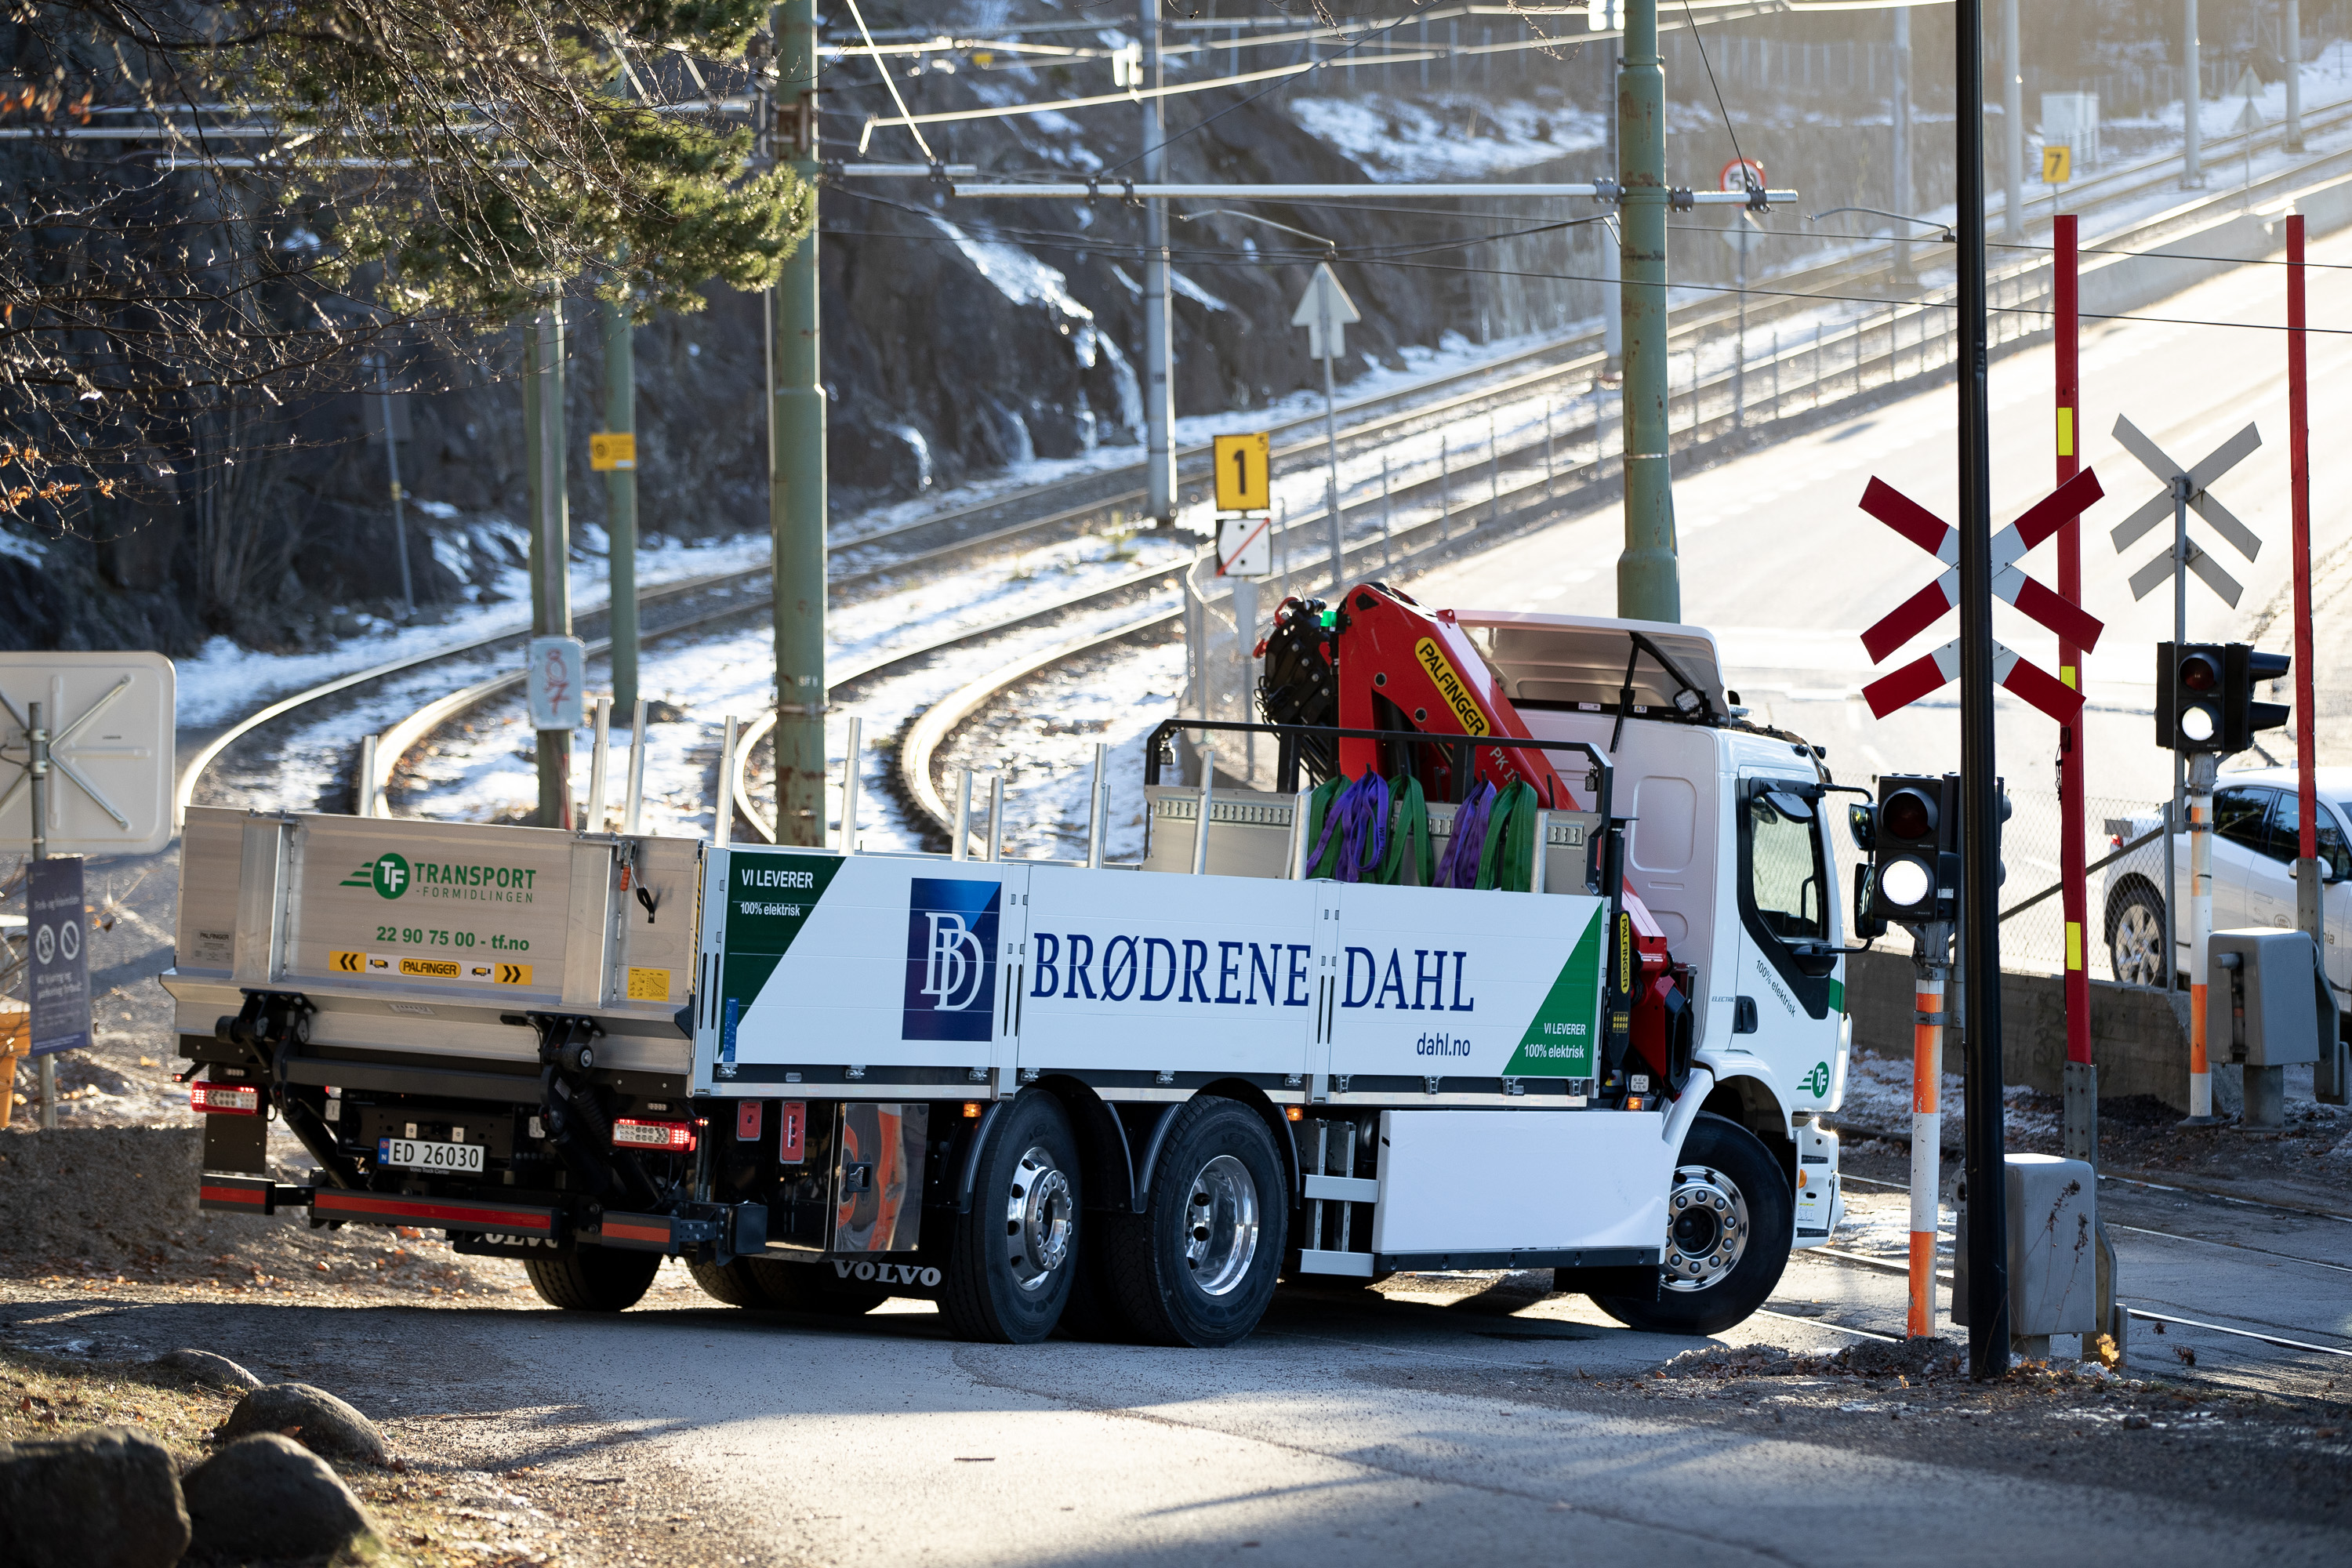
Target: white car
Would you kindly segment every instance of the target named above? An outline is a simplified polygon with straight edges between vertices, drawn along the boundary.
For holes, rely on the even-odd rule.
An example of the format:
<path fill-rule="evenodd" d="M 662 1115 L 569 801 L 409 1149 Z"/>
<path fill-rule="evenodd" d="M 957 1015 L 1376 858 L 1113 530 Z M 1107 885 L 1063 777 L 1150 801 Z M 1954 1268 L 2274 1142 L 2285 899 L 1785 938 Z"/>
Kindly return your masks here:
<path fill-rule="evenodd" d="M 2290 766 L 2223 773 L 2213 795 L 2212 925 L 2214 930 L 2297 926 L 2297 890 L 2293 873 L 2299 848 L 2297 773 Z M 2105 929 L 2114 979 L 2123 984 L 2162 984 L 2165 922 L 2162 839 L 2106 867 L 2102 875 Z M 2315 774 L 2319 817 L 2315 841 L 2323 884 L 2326 970 L 2341 1003 L 2352 1001 L 2352 842 L 2344 826 L 2352 820 L 2352 768 L 2322 768 Z M 2189 840 L 2185 831 L 2174 838 L 2175 879 L 2182 906 L 2176 932 L 2178 978 L 2189 970 Z M 2116 848 L 2161 826 L 2160 808 L 2107 824 Z"/>

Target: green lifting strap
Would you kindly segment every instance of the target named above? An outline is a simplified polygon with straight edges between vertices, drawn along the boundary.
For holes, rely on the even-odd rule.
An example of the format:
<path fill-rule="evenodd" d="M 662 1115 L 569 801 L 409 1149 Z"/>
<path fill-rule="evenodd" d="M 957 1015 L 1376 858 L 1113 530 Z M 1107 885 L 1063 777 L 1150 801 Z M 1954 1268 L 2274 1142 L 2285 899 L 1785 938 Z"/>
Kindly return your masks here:
<path fill-rule="evenodd" d="M 1435 856 L 1429 828 L 1429 816 L 1424 792 L 1417 778 L 1404 773 L 1390 781 L 1394 815 L 1387 852 L 1373 879 L 1384 885 L 1404 885 L 1408 854 L 1414 856 L 1411 867 L 1417 874 L 1417 886 L 1429 887 L 1434 883 Z"/>
<path fill-rule="evenodd" d="M 1523 780 L 1514 782 L 1503 790 L 1491 807 L 1474 885 L 1475 889 L 1530 891 L 1537 797 L 1533 787 Z"/>
<path fill-rule="evenodd" d="M 1304 845 L 1311 855 L 1321 838 L 1324 823 L 1337 798 L 1351 783 L 1344 774 L 1336 773 L 1309 793 Z M 1319 861 L 1307 867 L 1305 875 L 1309 879 L 1336 879 L 1339 858 L 1342 852 L 1341 835 L 1334 833 Z"/>

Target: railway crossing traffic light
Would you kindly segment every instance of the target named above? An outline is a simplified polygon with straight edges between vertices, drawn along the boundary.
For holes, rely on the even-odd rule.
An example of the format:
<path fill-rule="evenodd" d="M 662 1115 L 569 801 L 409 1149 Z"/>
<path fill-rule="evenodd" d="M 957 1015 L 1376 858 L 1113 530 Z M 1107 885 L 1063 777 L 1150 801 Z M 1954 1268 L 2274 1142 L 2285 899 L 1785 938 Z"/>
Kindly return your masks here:
<path fill-rule="evenodd" d="M 1960 816 L 1957 775 L 1884 775 L 1880 778 L 1872 864 L 1873 917 L 1914 925 L 1954 918 L 1961 870 L 1958 855 Z"/>
<path fill-rule="evenodd" d="M 2291 656 L 2260 652 L 2244 644 L 2231 643 L 2225 649 L 2222 739 L 2227 751 L 2235 752 L 2252 748 L 2255 731 L 2284 726 L 2292 711 L 2288 705 L 2254 700 L 2254 691 L 2259 684 L 2278 680 L 2289 673 Z"/>
<path fill-rule="evenodd" d="M 2158 645 L 2156 717 L 2158 745 L 2187 754 L 2230 750 L 2222 744 L 2225 647 L 2218 644 L 2176 644 L 2166 642 Z"/>
<path fill-rule="evenodd" d="M 1853 807 L 1854 839 L 1870 857 L 1866 877 L 1867 898 L 1857 899 L 1857 923 L 1895 922 L 1914 927 L 1957 919 L 1961 881 L 1961 784 L 1958 773 L 1940 775 L 1881 775 L 1877 805 Z M 2013 811 L 2004 783 L 1998 781 L 1997 821 L 2006 823 Z M 2004 864 L 1998 870 L 1996 887 L 2005 882 Z"/>
<path fill-rule="evenodd" d="M 2158 644 L 2156 720 L 2158 745 L 2189 755 L 2230 755 L 2251 748 L 2256 731 L 2284 725 L 2291 712 L 2286 705 L 2255 700 L 2256 686 L 2284 678 L 2291 667 L 2290 656 L 2260 652 L 2244 644 Z"/>

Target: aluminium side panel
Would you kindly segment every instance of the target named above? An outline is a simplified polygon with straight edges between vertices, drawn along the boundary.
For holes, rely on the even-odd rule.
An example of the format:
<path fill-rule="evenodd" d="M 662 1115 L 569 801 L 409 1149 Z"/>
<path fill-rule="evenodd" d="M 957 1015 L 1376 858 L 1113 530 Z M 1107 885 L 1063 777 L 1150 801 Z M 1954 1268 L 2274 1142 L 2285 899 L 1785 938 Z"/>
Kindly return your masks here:
<path fill-rule="evenodd" d="M 682 1074 L 688 1046 L 674 1021 L 681 995 L 691 896 L 670 900 L 635 969 L 662 971 L 628 988 L 628 965 L 610 965 L 621 845 L 627 841 L 542 829 L 307 814 L 275 819 L 202 808 L 191 812 L 184 847 L 179 964 L 163 977 L 181 1033 L 209 1034 L 219 1016 L 237 1010 L 241 986 L 300 991 L 318 1007 L 310 1036 L 320 1046 L 523 1062 L 536 1058 L 535 1032 L 510 1021 L 530 1011 L 593 1012 L 607 1033 L 598 1057 L 614 1070 Z M 638 839 L 635 854 L 669 887 L 682 883 L 696 847 L 689 842 Z"/>
<path fill-rule="evenodd" d="M 704 897 L 703 984 L 710 989 L 697 1009 L 696 1089 L 718 1094 L 769 1095 L 783 1085 L 805 1085 L 836 1097 L 896 1099 L 929 1086 L 947 1093 L 969 1092 L 1010 1056 L 1010 1015 L 1020 972 L 1023 904 L 1031 868 L 999 862 L 961 862 L 764 847 L 709 849 Z"/>
<path fill-rule="evenodd" d="M 1559 1079 L 1576 1086 L 1595 1078 L 1607 931 L 1606 903 L 1591 896 L 1350 885 L 1339 889 L 1338 998 L 1328 1070 L 1337 1077 L 1484 1078 L 1497 1090 L 1503 1079 Z"/>
<path fill-rule="evenodd" d="M 1030 875 L 1025 983 L 1018 999 L 1020 1068 L 1043 1071 L 1301 1074 L 1316 1031 L 1318 882 L 1181 873 L 1130 875 L 1040 866 Z"/>
<path fill-rule="evenodd" d="M 1675 1152 L 1660 1138 L 1660 1118 L 1639 1112 L 1452 1110 L 1388 1110 L 1381 1112 L 1378 1199 L 1371 1246 L 1374 1254 L 1459 1253 L 1635 1247 L 1654 1253 L 1666 1233 L 1666 1209 Z"/>

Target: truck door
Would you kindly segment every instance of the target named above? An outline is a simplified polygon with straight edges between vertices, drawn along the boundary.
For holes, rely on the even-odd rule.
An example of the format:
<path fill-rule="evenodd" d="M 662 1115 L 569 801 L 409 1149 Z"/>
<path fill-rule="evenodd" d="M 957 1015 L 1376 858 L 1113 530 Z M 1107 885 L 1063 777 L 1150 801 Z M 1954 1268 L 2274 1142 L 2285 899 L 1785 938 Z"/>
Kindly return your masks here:
<path fill-rule="evenodd" d="M 1738 800 L 1736 895 L 1740 917 L 1734 979 L 1736 995 L 1733 1047 L 1764 1058 L 1790 1106 L 1801 1110 L 1828 1101 L 1843 987 L 1832 911 L 1836 893 L 1822 827 L 1820 785 L 1813 780 L 1753 777 L 1741 779 Z"/>

